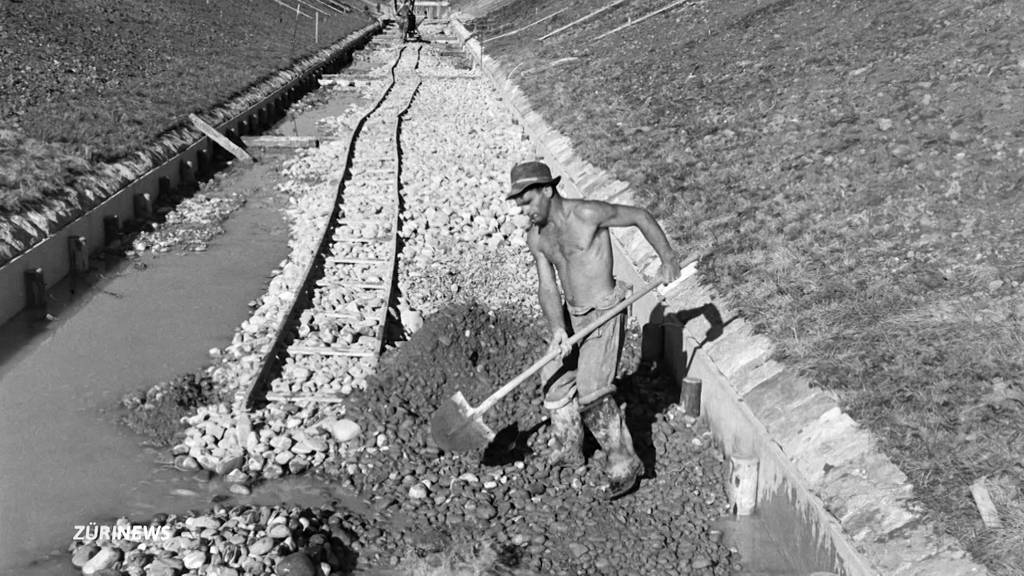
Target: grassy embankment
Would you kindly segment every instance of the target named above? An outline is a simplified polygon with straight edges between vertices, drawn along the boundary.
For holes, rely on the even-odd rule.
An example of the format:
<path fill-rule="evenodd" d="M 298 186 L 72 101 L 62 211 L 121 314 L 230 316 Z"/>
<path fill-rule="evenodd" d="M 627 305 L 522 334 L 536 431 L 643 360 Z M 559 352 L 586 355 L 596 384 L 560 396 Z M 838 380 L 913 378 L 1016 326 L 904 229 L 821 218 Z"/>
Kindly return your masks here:
<path fill-rule="evenodd" d="M 0 5 L 0 143 L 0 220 L 30 208 L 41 199 L 63 195 L 98 162 L 114 161 L 140 149 L 158 135 L 181 124 L 189 112 L 208 110 L 299 58 L 331 44 L 371 22 L 359 2 L 345 15 L 329 11 L 319 19 L 319 42 L 315 42 L 313 11 L 307 6 L 300 15 L 269 0 L 195 0 L 169 1 L 125 0 L 114 3 L 97 0 L 70 0 L 62 2 L 6 2 Z"/>
<path fill-rule="evenodd" d="M 883 449 L 909 477 L 931 518 L 997 574 L 1024 574 L 1024 505 L 1019 494 L 1024 477 L 1024 201 L 1024 9 L 1010 1 L 853 0 L 849 2 L 716 0 L 689 4 L 602 39 L 595 36 L 670 3 L 665 0 L 636 0 L 541 43 L 538 37 L 608 3 L 597 1 L 522 0 L 474 22 L 482 39 L 513 30 L 567 6 L 562 14 L 525 32 L 484 44 L 487 52 L 518 68 L 514 78 L 554 126 L 572 138 L 581 155 L 633 184 L 642 200 L 665 222 L 679 248 L 710 244 L 715 250 L 704 271 L 737 310 L 777 343 L 777 355 L 806 373 L 816 385 L 838 393 L 845 410 L 880 437 Z M 967 487 L 986 474 L 993 481 L 1006 529 L 984 529 Z"/>

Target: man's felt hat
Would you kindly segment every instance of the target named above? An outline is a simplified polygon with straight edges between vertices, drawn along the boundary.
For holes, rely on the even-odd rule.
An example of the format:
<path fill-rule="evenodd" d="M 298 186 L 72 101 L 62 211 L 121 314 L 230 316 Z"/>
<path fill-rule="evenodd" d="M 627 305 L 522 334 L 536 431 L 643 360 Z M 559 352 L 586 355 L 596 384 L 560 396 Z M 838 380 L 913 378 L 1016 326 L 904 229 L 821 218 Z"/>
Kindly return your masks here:
<path fill-rule="evenodd" d="M 507 200 L 513 198 L 536 186 L 553 185 L 557 185 L 561 181 L 561 176 L 553 178 L 549 167 L 545 163 L 538 161 L 530 161 L 520 163 L 514 166 L 511 171 L 511 187 L 506 196 Z"/>

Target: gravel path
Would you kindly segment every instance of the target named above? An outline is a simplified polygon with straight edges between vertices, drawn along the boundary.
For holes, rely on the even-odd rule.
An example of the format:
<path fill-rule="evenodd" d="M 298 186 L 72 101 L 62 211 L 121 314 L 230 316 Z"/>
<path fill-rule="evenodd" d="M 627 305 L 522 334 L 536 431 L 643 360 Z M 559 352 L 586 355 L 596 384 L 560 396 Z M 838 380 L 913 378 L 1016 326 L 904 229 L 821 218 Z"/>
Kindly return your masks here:
<path fill-rule="evenodd" d="M 621 371 L 620 395 L 640 453 L 652 474 L 634 495 L 612 503 L 604 501 L 603 454 L 588 441 L 589 464 L 577 470 L 552 470 L 536 455 L 548 438 L 535 384 L 523 386 L 486 415 L 490 425 L 502 433 L 483 456 L 442 454 L 429 436 L 428 419 L 442 397 L 461 389 L 474 404 L 543 353 L 545 332 L 535 295 L 536 277 L 524 240 L 526 222 L 502 199 L 509 166 L 532 153 L 522 131 L 485 82 L 460 59 L 447 55 L 453 49 L 430 29 L 434 43 L 423 45 L 415 74 L 423 79 L 401 128 L 402 167 L 397 287 L 391 315 L 403 332 L 381 359 L 316 356 L 289 359 L 271 390 L 284 394 L 332 394 L 333 402 L 270 403 L 267 407 L 244 414 L 239 401 L 204 407 L 188 421 L 184 442 L 174 448 L 179 467 L 210 469 L 233 482 L 232 492 L 245 493 L 250 485 L 285 474 L 316 473 L 364 497 L 366 509 L 352 510 L 326 503 L 321 509 L 231 506 L 230 495 L 207 513 L 155 518 L 175 535 L 168 542 L 138 546 L 123 539 L 73 546 L 77 562 L 113 567 L 124 573 L 194 574 L 291 573 L 345 574 L 354 566 L 393 567 L 397 573 L 475 574 L 490 571 L 556 574 L 728 574 L 737 567 L 737 556 L 721 545 L 709 523 L 725 513 L 722 458 L 710 443 L 710 434 L 678 411 L 678 390 L 661 376 L 637 371 L 639 345 L 635 329 L 630 333 Z M 235 394 L 253 370 L 297 283 L 329 212 L 329 185 L 341 161 L 334 144 L 303 153 L 285 173 L 295 177 L 284 189 L 292 195 L 293 253 L 216 365 L 208 370 L 219 387 Z M 361 305 L 326 282 L 298 336 L 332 333 L 321 345 L 351 345 L 350 337 L 320 324 L 317 309 L 328 300 L 360 318 L 383 303 Z M 379 222 L 368 222 L 349 233 L 370 239 L 379 235 Z M 352 213 L 381 213 L 365 194 Z M 353 264 L 365 275 L 388 276 L 371 264 Z M 383 255 L 352 254 L 353 260 Z"/>

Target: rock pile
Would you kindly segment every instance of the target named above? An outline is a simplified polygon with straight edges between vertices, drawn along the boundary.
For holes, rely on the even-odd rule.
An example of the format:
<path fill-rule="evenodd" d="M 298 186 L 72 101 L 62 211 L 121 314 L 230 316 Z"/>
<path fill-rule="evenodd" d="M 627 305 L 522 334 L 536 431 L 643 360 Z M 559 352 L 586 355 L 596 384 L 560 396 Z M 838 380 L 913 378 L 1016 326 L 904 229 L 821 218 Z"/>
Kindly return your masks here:
<path fill-rule="evenodd" d="M 119 574 L 155 576 L 173 576 L 183 574 L 204 574 L 208 576 L 237 576 L 245 574 L 287 574 L 293 576 L 313 576 L 349 573 L 356 564 L 360 544 L 356 535 L 366 532 L 367 523 L 363 519 L 337 511 L 333 507 L 307 508 L 276 506 L 239 506 L 231 508 L 217 507 L 207 514 L 173 515 L 158 514 L 146 528 L 147 536 L 140 538 L 103 538 L 86 540 L 72 547 L 72 563 L 82 569 L 83 574 Z M 131 527 L 123 518 L 116 526 Z"/>

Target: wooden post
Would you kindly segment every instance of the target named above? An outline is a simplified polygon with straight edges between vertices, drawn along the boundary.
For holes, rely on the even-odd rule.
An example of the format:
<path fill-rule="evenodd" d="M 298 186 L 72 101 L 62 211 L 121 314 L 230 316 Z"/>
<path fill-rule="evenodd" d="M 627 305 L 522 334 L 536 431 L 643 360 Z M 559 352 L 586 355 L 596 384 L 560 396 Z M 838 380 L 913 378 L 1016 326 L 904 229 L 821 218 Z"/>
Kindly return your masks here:
<path fill-rule="evenodd" d="M 108 246 L 120 238 L 120 220 L 118 214 L 112 214 L 104 217 L 103 220 L 104 245 Z"/>
<path fill-rule="evenodd" d="M 171 179 L 165 176 L 158 179 L 157 195 L 157 199 L 163 198 L 165 199 L 169 196 L 171 189 Z"/>
<path fill-rule="evenodd" d="M 69 270 L 73 278 L 74 277 L 88 270 L 88 255 L 86 249 L 86 237 L 79 235 L 68 236 L 69 258 L 70 265 Z"/>
<path fill-rule="evenodd" d="M 315 43 L 319 44 L 319 35 L 318 31 L 319 25 L 319 12 L 315 13 Z"/>
<path fill-rule="evenodd" d="M 733 455 L 732 460 L 732 470 L 730 486 L 732 501 L 737 516 L 749 516 L 756 510 L 757 500 L 758 466 L 759 462 L 756 458 Z"/>
<path fill-rule="evenodd" d="M 45 311 L 47 303 L 46 294 L 46 286 L 43 274 L 43 268 L 36 268 L 26 270 L 24 274 L 26 294 L 26 304 L 28 308 L 41 310 Z"/>
<path fill-rule="evenodd" d="M 680 399 L 686 415 L 696 418 L 700 416 L 701 405 L 702 382 L 699 378 L 686 377 L 682 379 L 681 388 L 681 397 Z"/>
<path fill-rule="evenodd" d="M 183 186 L 190 186 L 194 184 L 196 179 L 195 168 L 193 162 L 189 160 L 181 160 L 179 167 L 180 179 Z"/>
<path fill-rule="evenodd" d="M 133 201 L 134 218 L 137 220 L 143 220 L 152 218 L 153 214 L 153 202 L 151 194 L 147 192 L 134 194 Z"/>

